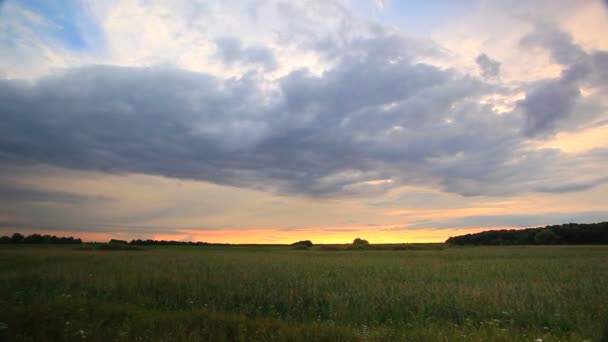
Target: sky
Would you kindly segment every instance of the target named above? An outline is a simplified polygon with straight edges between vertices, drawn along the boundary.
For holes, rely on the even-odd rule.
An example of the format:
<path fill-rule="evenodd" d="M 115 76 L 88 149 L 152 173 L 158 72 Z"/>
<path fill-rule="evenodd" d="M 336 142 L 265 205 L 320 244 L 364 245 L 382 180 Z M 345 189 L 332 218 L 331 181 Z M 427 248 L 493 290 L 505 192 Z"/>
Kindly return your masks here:
<path fill-rule="evenodd" d="M 358 0 L 241 0 L 207 1 L 116 0 L 14 1 L 0 1 L 0 234 L 41 233 L 80 237 L 89 242 L 111 239 L 161 239 L 240 243 L 287 243 L 307 239 L 317 243 L 348 243 L 358 236 L 374 243 L 401 242 L 441 242 L 451 236 L 491 229 L 532 227 L 572 222 L 587 223 L 608 221 L 608 2 L 599 0 L 491 0 L 422 1 Z"/>

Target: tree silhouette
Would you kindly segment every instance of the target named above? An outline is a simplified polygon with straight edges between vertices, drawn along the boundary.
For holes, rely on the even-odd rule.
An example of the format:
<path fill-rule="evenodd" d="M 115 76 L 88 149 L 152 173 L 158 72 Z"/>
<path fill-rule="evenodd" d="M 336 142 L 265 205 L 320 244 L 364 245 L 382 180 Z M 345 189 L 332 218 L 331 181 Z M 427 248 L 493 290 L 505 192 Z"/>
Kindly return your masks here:
<path fill-rule="evenodd" d="M 369 242 L 367 240 L 359 238 L 355 238 L 352 244 L 358 246 L 362 246 L 369 245 Z"/>
<path fill-rule="evenodd" d="M 18 233 L 14 233 L 11 238 L 12 243 L 22 243 L 24 240 L 24 236 L 22 234 Z"/>

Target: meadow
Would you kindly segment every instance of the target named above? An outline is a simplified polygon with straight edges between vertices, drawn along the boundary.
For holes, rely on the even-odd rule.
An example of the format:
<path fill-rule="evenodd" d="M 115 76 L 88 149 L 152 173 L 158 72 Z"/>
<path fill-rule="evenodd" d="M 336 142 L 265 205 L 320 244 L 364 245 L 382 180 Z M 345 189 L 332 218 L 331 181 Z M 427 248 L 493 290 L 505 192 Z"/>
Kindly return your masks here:
<path fill-rule="evenodd" d="M 131 250 L 99 249 L 93 246 L 0 245 L 0 340 L 65 341 L 97 340 L 102 341 L 250 341 L 529 341 L 599 341 L 608 339 L 608 246 L 530 246 L 417 248 L 397 250 L 333 250 L 317 247 L 307 250 L 297 250 L 291 247 L 143 247 Z"/>

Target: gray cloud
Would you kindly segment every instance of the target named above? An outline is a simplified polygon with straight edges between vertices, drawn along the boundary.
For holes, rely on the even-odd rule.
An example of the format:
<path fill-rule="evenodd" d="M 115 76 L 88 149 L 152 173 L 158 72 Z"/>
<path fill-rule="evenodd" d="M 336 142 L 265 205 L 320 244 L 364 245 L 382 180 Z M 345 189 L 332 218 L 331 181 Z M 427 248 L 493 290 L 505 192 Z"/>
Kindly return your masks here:
<path fill-rule="evenodd" d="M 51 191 L 18 186 L 0 183 L 0 202 L 8 202 L 12 203 L 19 202 L 28 202 L 32 203 L 47 202 L 53 202 L 71 204 L 78 204 L 87 201 L 108 201 L 111 199 L 100 196 L 91 196 L 59 191 Z"/>
<path fill-rule="evenodd" d="M 548 51 L 556 62 L 563 64 L 565 68 L 559 77 L 540 81 L 532 85 L 527 93 L 526 98 L 518 103 L 518 107 L 522 110 L 524 118 L 523 131 L 524 136 L 536 138 L 550 136 L 559 131 L 584 129 L 598 124 L 597 119 L 601 119 L 607 107 L 600 97 L 582 98 L 580 88 L 589 86 L 600 89 L 604 94 L 608 91 L 607 71 L 608 65 L 608 54 L 604 51 L 596 51 L 588 53 L 575 43 L 569 35 L 551 26 L 543 28 L 539 26 L 535 31 L 522 39 L 522 45 L 526 46 L 539 47 Z"/>
<path fill-rule="evenodd" d="M 549 23 L 543 22 L 537 24 L 537 28 L 529 34 L 523 37 L 520 41 L 521 46 L 525 48 L 539 48 L 548 50 L 551 56 L 555 62 L 565 65 L 571 65 L 576 63 L 586 56 L 586 52 L 579 46 L 575 43 L 570 35 Z"/>
<path fill-rule="evenodd" d="M 479 55 L 475 60 L 481 71 L 481 75 L 485 78 L 494 78 L 499 77 L 500 73 L 500 62 L 492 59 L 483 53 Z"/>
<path fill-rule="evenodd" d="M 305 69 L 297 70 L 270 84 L 254 71 L 237 78 L 222 79 L 205 74 L 161 67 L 135 68 L 92 65 L 51 74 L 34 83 L 11 80 L 0 80 L 0 163 L 14 165 L 47 164 L 60 167 L 110 172 L 151 174 L 282 192 L 320 196 L 377 194 L 403 184 L 425 184 L 463 195 L 494 195 L 530 191 L 578 190 L 583 183 L 590 187 L 602 181 L 595 178 L 605 157 L 569 156 L 551 150 L 529 151 L 521 134 L 521 126 L 526 136 L 559 128 L 554 123 L 569 117 L 578 104 L 578 81 L 592 79 L 584 67 L 573 64 L 561 78 L 534 85 L 515 112 L 498 115 L 490 105 L 480 104 L 481 97 L 505 90 L 467 75 L 415 61 L 416 51 L 409 40 L 382 30 L 362 38 L 346 37 L 338 48 L 329 50 L 312 44 L 336 62 L 319 76 Z M 229 40 L 222 43 L 226 61 L 238 61 L 244 51 L 239 42 Z M 606 60 L 600 55 L 593 55 L 595 59 L 587 64 L 597 69 Z M 570 169 L 574 162 L 583 172 Z"/>
<path fill-rule="evenodd" d="M 526 120 L 523 131 L 526 136 L 532 137 L 547 131 L 554 131 L 555 124 L 567 117 L 572 113 L 577 101 L 581 96 L 579 88 L 577 84 L 559 79 L 540 83 L 534 90 L 527 94 L 526 98 L 519 102 L 519 106 L 524 110 Z"/>
<path fill-rule="evenodd" d="M 253 46 L 243 47 L 241 41 L 235 37 L 223 37 L 215 40 L 216 46 L 218 50 L 217 55 L 225 64 L 230 65 L 235 63 L 254 64 L 260 65 L 267 70 L 271 71 L 277 68 L 278 63 L 272 50 L 268 48 L 260 46 Z"/>

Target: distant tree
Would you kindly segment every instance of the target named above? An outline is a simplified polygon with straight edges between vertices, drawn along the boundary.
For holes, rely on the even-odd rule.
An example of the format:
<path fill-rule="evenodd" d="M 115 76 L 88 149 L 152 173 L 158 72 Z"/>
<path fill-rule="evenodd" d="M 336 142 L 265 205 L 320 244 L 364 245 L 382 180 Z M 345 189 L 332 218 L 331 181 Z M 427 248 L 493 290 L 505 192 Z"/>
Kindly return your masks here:
<path fill-rule="evenodd" d="M 312 241 L 308 240 L 301 240 L 303 241 L 299 241 L 292 244 L 292 246 L 304 246 L 308 248 L 312 247 L 313 245 Z"/>
<path fill-rule="evenodd" d="M 46 242 L 43 236 L 39 234 L 33 234 L 28 236 L 23 239 L 23 243 L 34 244 L 41 244 Z"/>
<path fill-rule="evenodd" d="M 554 244 L 558 243 L 559 239 L 559 235 L 556 234 L 553 230 L 549 228 L 546 228 L 539 231 L 534 235 L 534 239 L 537 244 Z"/>
<path fill-rule="evenodd" d="M 11 243 L 11 237 L 7 236 L 3 236 L 1 237 L 0 238 L 0 244 L 7 244 Z"/>
<path fill-rule="evenodd" d="M 14 233 L 11 238 L 11 242 L 14 243 L 23 243 L 25 237 L 22 234 L 18 233 Z"/>
<path fill-rule="evenodd" d="M 369 242 L 367 240 L 359 238 L 355 238 L 352 244 L 356 246 L 362 246 L 369 245 Z"/>
<path fill-rule="evenodd" d="M 128 242 L 124 240 L 115 239 L 111 239 L 109 242 L 109 243 L 120 244 L 128 244 Z"/>

